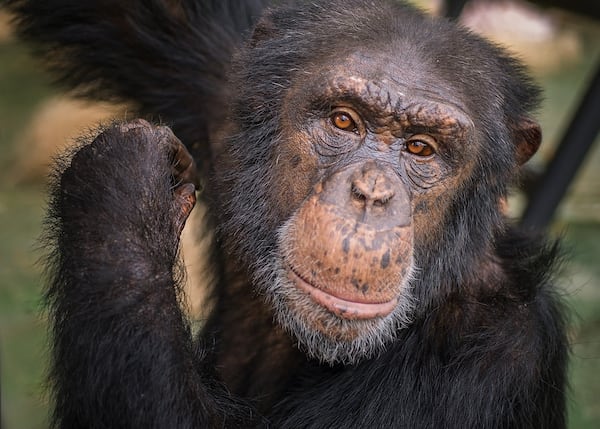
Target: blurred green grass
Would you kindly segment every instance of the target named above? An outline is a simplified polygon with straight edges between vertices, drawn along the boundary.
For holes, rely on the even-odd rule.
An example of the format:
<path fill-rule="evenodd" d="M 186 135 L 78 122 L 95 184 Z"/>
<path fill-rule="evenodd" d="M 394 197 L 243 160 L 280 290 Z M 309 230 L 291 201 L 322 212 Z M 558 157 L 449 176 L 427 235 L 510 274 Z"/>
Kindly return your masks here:
<path fill-rule="evenodd" d="M 36 262 L 41 255 L 36 248 L 36 240 L 40 232 L 44 203 L 44 189 L 38 185 L 12 185 L 11 169 L 16 157 L 13 145 L 14 139 L 27 124 L 32 112 L 39 103 L 54 93 L 40 67 L 31 59 L 22 45 L 14 41 L 0 42 L 0 354 L 0 375 L 2 419 L 5 429 L 30 429 L 47 427 L 47 403 L 43 391 L 46 345 L 45 323 L 39 312 L 41 297 L 41 271 Z M 575 312 L 570 331 L 574 347 L 570 375 L 572 387 L 570 399 L 570 429 L 596 429 L 600 427 L 600 224 L 595 221 L 580 224 L 561 216 L 553 227 L 556 234 L 564 234 L 566 247 L 571 251 L 570 262 L 560 279 L 566 291 L 566 298 Z M 547 141 L 555 142 L 571 113 L 590 68 L 598 61 L 600 50 L 594 35 L 589 43 L 583 62 L 575 67 L 562 70 L 560 74 L 540 77 L 545 88 L 547 101 L 540 115 Z M 596 161 L 588 163 L 580 176 L 593 183 L 587 185 L 600 189 L 600 175 Z M 598 160 L 598 143 L 591 159 Z"/>
<path fill-rule="evenodd" d="M 35 250 L 40 230 L 44 204 L 44 194 L 41 186 L 11 186 L 10 170 L 16 154 L 11 144 L 18 132 L 25 127 L 35 105 L 52 93 L 46 80 L 28 54 L 18 43 L 0 43 L 0 231 L 0 353 L 0 387 L 2 391 L 2 419 L 5 429 L 30 429 L 47 427 L 47 406 L 42 392 L 46 337 L 44 323 L 40 316 L 40 270 L 36 262 L 39 256 Z"/>

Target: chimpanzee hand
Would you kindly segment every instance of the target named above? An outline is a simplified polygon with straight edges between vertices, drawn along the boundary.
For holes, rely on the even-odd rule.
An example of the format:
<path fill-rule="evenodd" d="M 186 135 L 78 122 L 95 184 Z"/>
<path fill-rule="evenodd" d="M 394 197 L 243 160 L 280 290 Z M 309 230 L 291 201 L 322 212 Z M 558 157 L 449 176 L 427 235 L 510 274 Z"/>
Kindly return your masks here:
<path fill-rule="evenodd" d="M 170 163 L 170 167 L 171 181 L 173 186 L 174 204 L 174 217 L 180 233 L 189 215 L 195 204 L 195 191 L 197 183 L 197 176 L 196 163 L 186 148 L 167 126 L 154 126 L 148 122 L 142 119 L 138 119 L 131 122 L 119 125 L 119 130 L 126 135 L 131 133 L 142 141 L 146 141 L 151 144 L 155 141 L 158 145 L 158 149 L 166 152 Z"/>
<path fill-rule="evenodd" d="M 93 141 L 80 147 L 60 177 L 55 190 L 51 217 L 60 231 L 59 240 L 73 252 L 81 257 L 80 263 L 87 259 L 86 265 L 102 271 L 103 266 L 122 267 L 123 271 L 135 271 L 138 275 L 140 270 L 166 272 L 176 260 L 181 230 L 195 203 L 195 184 L 196 176 L 195 163 L 183 145 L 166 126 L 154 126 L 143 120 L 137 120 L 129 123 L 112 125 L 95 137 Z"/>

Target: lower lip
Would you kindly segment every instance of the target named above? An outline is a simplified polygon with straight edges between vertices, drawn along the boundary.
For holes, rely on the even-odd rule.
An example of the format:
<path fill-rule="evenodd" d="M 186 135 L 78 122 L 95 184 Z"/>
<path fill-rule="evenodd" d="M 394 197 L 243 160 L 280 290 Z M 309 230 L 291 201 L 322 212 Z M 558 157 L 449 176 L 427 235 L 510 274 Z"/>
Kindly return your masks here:
<path fill-rule="evenodd" d="M 289 277 L 300 289 L 309 294 L 314 301 L 325 308 L 338 317 L 350 320 L 365 320 L 383 317 L 388 315 L 393 311 L 399 301 L 395 298 L 389 301 L 381 303 L 369 303 L 349 301 L 335 296 L 325 292 L 313 286 L 304 280 L 291 269 L 288 269 Z"/>

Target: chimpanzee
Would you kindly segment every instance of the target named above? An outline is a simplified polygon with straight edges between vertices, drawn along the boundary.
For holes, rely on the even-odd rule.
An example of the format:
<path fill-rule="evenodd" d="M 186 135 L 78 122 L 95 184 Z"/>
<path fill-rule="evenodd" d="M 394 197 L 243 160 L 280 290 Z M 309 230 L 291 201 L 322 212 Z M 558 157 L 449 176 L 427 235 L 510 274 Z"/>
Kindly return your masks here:
<path fill-rule="evenodd" d="M 52 1 L 7 0 L 23 38 L 33 41 L 59 79 L 83 95 L 135 101 L 141 114 L 173 129 L 141 119 L 109 126 L 63 161 L 52 192 L 48 224 L 50 283 L 47 294 L 53 333 L 53 427 L 122 428 L 262 427 L 293 428 L 565 428 L 565 313 L 549 280 L 558 255 L 557 245 L 511 227 L 500 208 L 522 165 L 538 148 L 542 132 L 530 115 L 540 95 L 520 64 L 499 48 L 445 20 L 432 18 L 396 1 L 339 0 L 279 2 L 267 9 L 259 1 L 129 0 Z M 179 303 L 184 279 L 178 251 L 180 231 L 195 202 L 195 185 L 201 185 L 218 239 L 211 257 L 219 274 L 214 310 L 195 340 Z"/>

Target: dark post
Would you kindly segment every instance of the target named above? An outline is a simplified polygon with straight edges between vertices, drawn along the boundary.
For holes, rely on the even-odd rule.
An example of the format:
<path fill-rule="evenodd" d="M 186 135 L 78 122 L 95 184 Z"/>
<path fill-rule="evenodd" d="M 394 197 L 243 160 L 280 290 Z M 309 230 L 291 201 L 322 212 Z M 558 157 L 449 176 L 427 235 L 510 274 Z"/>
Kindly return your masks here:
<path fill-rule="evenodd" d="M 551 220 L 558 205 L 599 132 L 600 128 L 600 66 L 598 66 L 594 77 L 559 146 L 552 160 L 549 164 L 538 186 L 534 191 L 520 223 L 524 227 L 534 229 L 545 229 Z"/>

